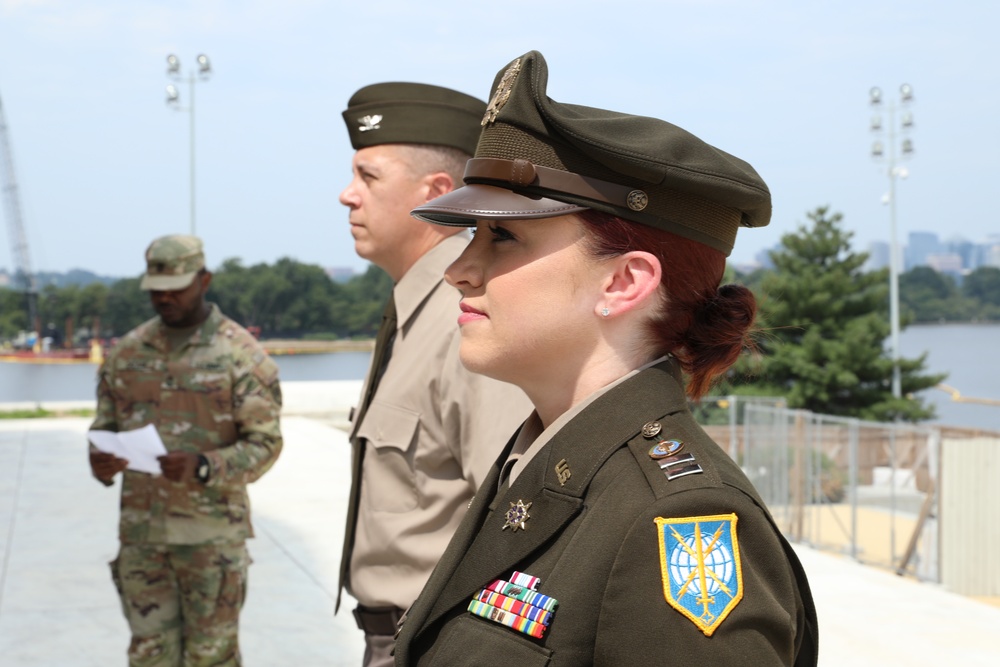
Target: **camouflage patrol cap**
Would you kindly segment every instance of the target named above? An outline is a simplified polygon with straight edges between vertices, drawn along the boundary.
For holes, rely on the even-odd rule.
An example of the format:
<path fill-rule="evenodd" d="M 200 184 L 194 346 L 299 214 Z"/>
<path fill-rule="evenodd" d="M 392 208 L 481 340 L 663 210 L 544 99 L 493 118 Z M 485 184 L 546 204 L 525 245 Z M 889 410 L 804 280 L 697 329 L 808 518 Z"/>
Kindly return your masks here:
<path fill-rule="evenodd" d="M 464 177 L 466 185 L 413 210 L 418 219 L 445 225 L 472 226 L 478 220 L 550 218 L 591 208 L 687 237 L 730 255 L 739 226 L 758 227 L 768 224 L 771 213 L 770 193 L 764 181 L 749 164 L 710 145 L 681 128 L 661 120 L 554 101 L 546 95 L 548 68 L 541 54 L 534 50 L 508 64 L 495 78 L 493 95 L 481 122 L 484 127 L 473 159 L 468 162 Z"/>
<path fill-rule="evenodd" d="M 167 235 L 154 240 L 146 250 L 147 272 L 143 275 L 140 285 L 142 290 L 167 291 L 181 290 L 189 286 L 199 271 L 205 267 L 202 241 L 198 237 L 187 235 Z"/>
<path fill-rule="evenodd" d="M 480 131 L 480 121 L 487 105 L 477 98 L 447 88 L 419 83 L 390 82 L 370 85 L 360 89 L 351 97 L 343 114 L 353 148 L 357 150 L 369 146 L 397 143 L 431 144 L 456 148 L 470 155 L 475 151 Z"/>

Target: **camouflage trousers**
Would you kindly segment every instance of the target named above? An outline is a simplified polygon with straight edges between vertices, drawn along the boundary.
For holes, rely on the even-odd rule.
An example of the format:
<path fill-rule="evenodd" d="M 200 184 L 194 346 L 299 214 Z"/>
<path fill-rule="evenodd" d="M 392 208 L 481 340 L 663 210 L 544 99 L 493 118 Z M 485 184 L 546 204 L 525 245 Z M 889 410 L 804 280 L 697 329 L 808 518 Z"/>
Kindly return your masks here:
<path fill-rule="evenodd" d="M 117 559 L 109 564 L 132 635 L 128 653 L 130 667 L 239 667 L 241 663 L 238 641 L 238 617 L 245 598 L 248 567 L 251 561 L 244 543 L 223 545 L 122 544 Z"/>

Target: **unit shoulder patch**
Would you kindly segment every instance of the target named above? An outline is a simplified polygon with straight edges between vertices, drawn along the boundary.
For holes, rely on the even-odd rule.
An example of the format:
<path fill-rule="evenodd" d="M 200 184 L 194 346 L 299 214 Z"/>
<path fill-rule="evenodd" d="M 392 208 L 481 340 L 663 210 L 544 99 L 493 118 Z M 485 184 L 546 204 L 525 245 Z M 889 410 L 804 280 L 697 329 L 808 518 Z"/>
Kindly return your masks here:
<path fill-rule="evenodd" d="M 739 547 L 737 537 L 737 518 L 735 514 L 676 518 L 655 518 L 664 595 L 668 604 L 690 620 L 707 636 L 711 636 L 743 597 L 743 583 Z"/>

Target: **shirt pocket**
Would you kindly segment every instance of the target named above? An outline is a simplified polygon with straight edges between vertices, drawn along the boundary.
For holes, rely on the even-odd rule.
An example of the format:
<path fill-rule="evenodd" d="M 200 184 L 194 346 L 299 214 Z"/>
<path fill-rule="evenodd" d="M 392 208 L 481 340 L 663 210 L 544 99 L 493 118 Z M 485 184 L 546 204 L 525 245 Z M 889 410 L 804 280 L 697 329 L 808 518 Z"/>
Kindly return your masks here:
<path fill-rule="evenodd" d="M 374 511 L 398 513 L 411 511 L 418 506 L 418 495 L 414 465 L 420 421 L 418 413 L 393 405 L 374 401 L 369 407 L 356 435 L 366 441 L 362 475 L 362 491 L 364 502 Z"/>
<path fill-rule="evenodd" d="M 552 653 L 550 649 L 536 644 L 526 636 L 514 630 L 488 620 L 465 614 L 451 622 L 436 642 L 439 646 L 429 663 L 429 667 L 452 667 L 456 665 L 478 665 L 503 664 L 521 667 L 545 667 L 549 665 Z"/>

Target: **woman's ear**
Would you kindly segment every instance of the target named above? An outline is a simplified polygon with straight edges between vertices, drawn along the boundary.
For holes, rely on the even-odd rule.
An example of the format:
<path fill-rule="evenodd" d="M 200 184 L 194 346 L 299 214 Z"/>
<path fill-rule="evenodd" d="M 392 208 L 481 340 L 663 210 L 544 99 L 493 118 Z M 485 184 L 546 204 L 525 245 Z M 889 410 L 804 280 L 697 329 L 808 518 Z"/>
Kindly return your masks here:
<path fill-rule="evenodd" d="M 608 263 L 610 272 L 605 280 L 603 298 L 597 305 L 598 313 L 604 317 L 613 317 L 636 309 L 643 308 L 654 302 L 656 293 L 661 281 L 662 269 L 659 260 L 650 253 L 642 251 L 632 251 L 611 259 Z"/>

